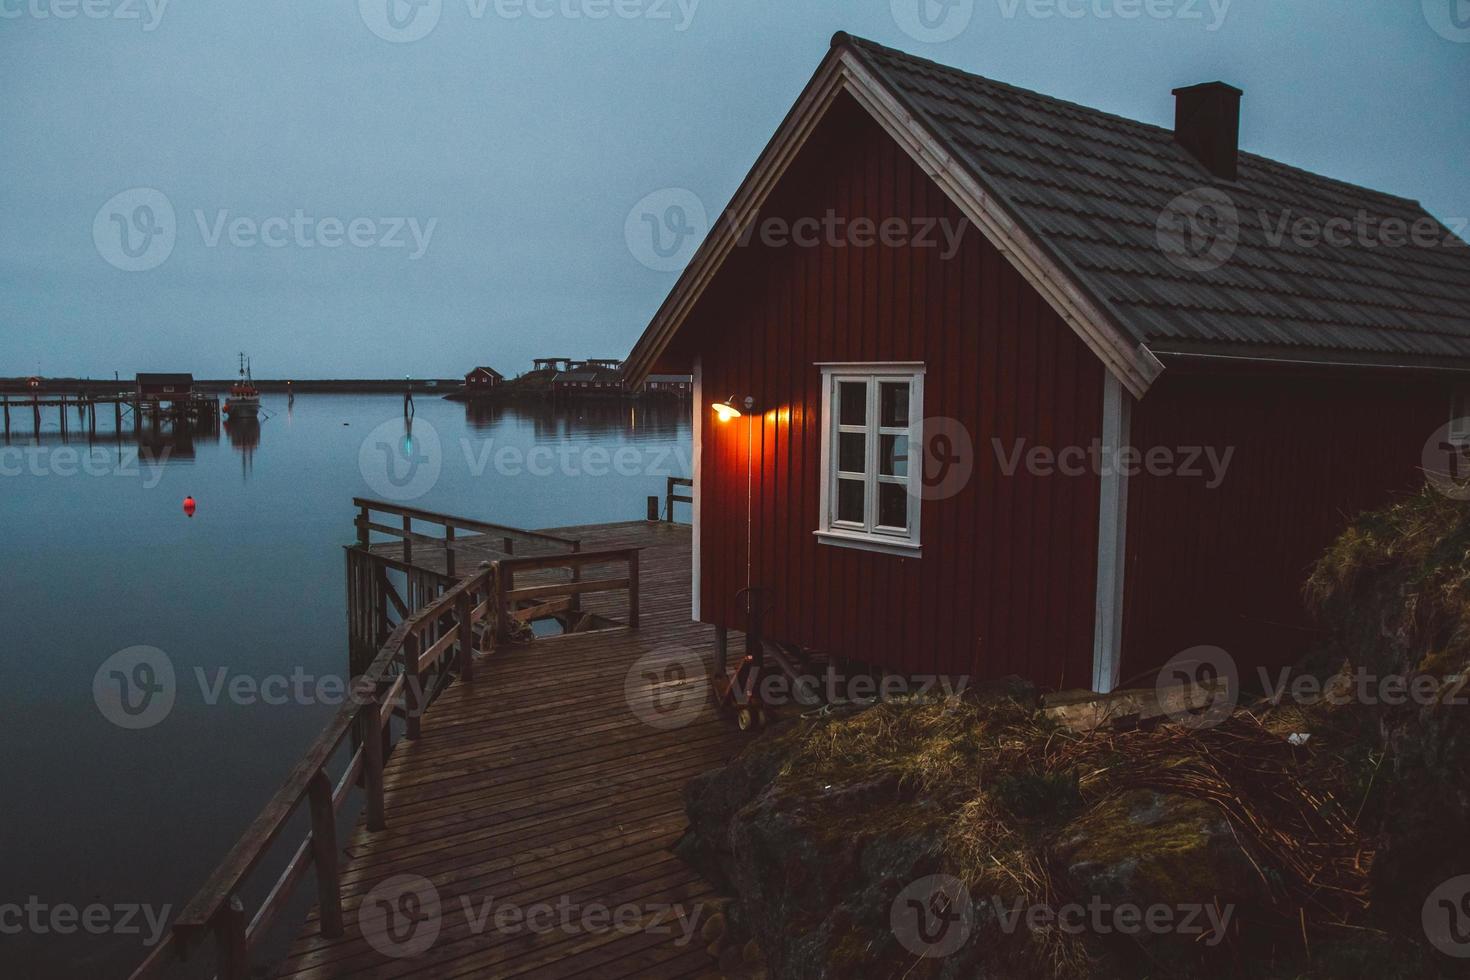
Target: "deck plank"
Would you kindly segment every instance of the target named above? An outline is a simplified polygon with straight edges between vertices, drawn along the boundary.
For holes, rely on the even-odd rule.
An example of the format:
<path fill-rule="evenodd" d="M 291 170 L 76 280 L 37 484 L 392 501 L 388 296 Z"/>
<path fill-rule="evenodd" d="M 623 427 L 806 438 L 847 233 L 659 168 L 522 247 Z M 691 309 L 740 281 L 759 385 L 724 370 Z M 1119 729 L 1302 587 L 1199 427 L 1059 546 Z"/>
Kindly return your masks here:
<path fill-rule="evenodd" d="M 400 743 L 384 766 L 386 830 L 370 834 L 361 821 L 343 847 L 341 881 L 347 932 L 334 940 L 324 937 L 314 909 L 276 974 L 298 980 L 340 977 L 711 977 L 719 975 L 696 930 L 712 911 L 713 889 L 671 853 L 685 826 L 681 789 L 686 780 L 731 758 L 744 742 L 707 704 L 695 722 L 668 731 L 645 723 L 634 709 L 649 703 L 643 694 L 626 695 L 625 682 L 638 659 L 653 650 L 688 649 L 713 663 L 714 631 L 689 621 L 691 539 L 688 527 L 639 521 L 544 530 L 579 540 L 584 551 L 640 547 L 641 627 L 546 638 L 478 659 L 474 683 L 456 683 L 426 712 L 419 740 Z M 401 956 L 412 941 L 384 952 L 383 934 L 364 935 L 362 905 L 383 897 L 382 884 L 401 875 L 428 881 L 439 901 L 438 936 L 427 949 Z M 625 930 L 561 928 L 559 912 L 554 928 L 496 927 L 495 914 L 478 921 L 487 900 L 493 908 L 624 908 L 641 916 Z M 463 573 L 503 556 L 490 537 L 460 539 L 456 567 Z M 625 596 L 586 596 L 583 607 L 621 621 Z M 680 907 L 694 921 L 649 928 L 661 907 Z M 443 551 L 415 544 L 416 561 L 442 571 Z M 401 547 L 389 542 L 373 549 L 396 557 Z"/>

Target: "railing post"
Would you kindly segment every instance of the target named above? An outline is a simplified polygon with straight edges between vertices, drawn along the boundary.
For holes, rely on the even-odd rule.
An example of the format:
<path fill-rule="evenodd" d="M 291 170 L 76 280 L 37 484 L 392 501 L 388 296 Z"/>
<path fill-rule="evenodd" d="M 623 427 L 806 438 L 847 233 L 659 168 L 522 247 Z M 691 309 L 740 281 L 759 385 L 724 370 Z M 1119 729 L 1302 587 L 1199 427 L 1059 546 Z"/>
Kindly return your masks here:
<path fill-rule="evenodd" d="M 581 594 L 573 594 L 570 598 L 569 610 L 578 614 L 581 610 Z M 571 580 L 574 584 L 580 582 L 582 577 L 581 565 L 574 562 L 571 569 Z M 578 540 L 572 543 L 572 553 L 576 555 L 581 553 L 581 542 Z"/>
<path fill-rule="evenodd" d="M 404 533 L 403 542 L 403 560 L 405 564 L 412 564 L 412 542 L 409 536 L 412 532 L 412 518 L 406 515 L 402 519 L 402 524 Z"/>
<path fill-rule="evenodd" d="M 666 521 L 670 523 L 674 522 L 674 504 L 675 478 L 671 476 L 666 478 Z"/>
<path fill-rule="evenodd" d="M 636 549 L 628 552 L 629 606 L 629 626 L 634 629 L 639 628 L 639 553 Z"/>
<path fill-rule="evenodd" d="M 445 525 L 445 550 L 446 572 L 450 578 L 456 577 L 455 554 L 455 528 L 451 525 Z"/>
<path fill-rule="evenodd" d="M 364 705 L 358 716 L 362 727 L 360 736 L 364 754 L 364 778 L 366 801 L 367 829 L 373 833 L 385 829 L 383 773 L 384 745 L 382 734 L 382 707 L 378 699 L 379 693 L 374 689 L 371 701 Z"/>
<path fill-rule="evenodd" d="M 416 631 L 412 631 L 405 637 L 401 653 L 405 678 L 405 738 L 412 740 L 420 736 L 420 716 L 422 712 L 423 692 L 422 676 L 419 671 L 419 654 L 420 642 Z"/>
<path fill-rule="evenodd" d="M 497 646 L 504 647 L 509 643 L 510 637 L 508 614 L 506 607 L 506 596 L 509 590 L 509 583 L 512 573 L 497 562 L 493 565 L 493 576 L 494 582 L 492 606 L 495 618 L 495 634 Z"/>
<path fill-rule="evenodd" d="M 319 769 L 310 782 L 308 791 L 311 825 L 311 846 L 318 887 L 318 898 L 322 935 L 327 938 L 339 938 L 344 932 L 341 899 L 332 783 L 326 772 Z"/>
<path fill-rule="evenodd" d="M 471 621 L 473 602 L 470 592 L 467 588 L 456 600 L 456 612 L 458 636 L 460 679 L 468 683 L 473 683 L 473 625 Z"/>
<path fill-rule="evenodd" d="M 218 980 L 248 980 L 250 971 L 247 938 L 247 920 L 243 905 L 238 896 L 231 896 L 228 902 L 216 913 L 214 924 L 217 959 Z"/>
<path fill-rule="evenodd" d="M 363 506 L 359 510 L 359 514 L 356 522 L 358 546 L 364 549 L 369 548 L 370 538 L 370 532 L 368 526 L 371 521 L 369 507 Z"/>
<path fill-rule="evenodd" d="M 650 495 L 647 499 L 647 510 L 646 519 L 651 522 L 655 522 L 659 520 L 659 497 Z"/>

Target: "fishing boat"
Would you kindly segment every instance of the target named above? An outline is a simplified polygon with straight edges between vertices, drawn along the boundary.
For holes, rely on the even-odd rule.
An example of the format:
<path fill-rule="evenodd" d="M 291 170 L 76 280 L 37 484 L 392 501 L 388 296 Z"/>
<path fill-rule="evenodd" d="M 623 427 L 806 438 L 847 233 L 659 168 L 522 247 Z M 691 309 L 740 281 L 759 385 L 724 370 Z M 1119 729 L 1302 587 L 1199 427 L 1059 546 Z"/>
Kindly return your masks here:
<path fill-rule="evenodd" d="M 230 393 L 223 406 L 223 412 L 227 419 L 231 421 L 259 419 L 260 403 L 259 390 L 254 384 L 250 369 L 250 363 L 243 351 L 240 356 L 239 379 L 231 386 Z"/>

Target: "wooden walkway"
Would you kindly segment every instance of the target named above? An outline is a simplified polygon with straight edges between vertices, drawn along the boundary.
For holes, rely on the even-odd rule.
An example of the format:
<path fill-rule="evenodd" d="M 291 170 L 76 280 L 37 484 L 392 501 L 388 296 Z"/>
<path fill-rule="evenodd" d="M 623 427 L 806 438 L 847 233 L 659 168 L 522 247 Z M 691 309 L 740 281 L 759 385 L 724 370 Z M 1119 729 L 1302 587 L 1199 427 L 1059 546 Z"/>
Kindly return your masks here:
<path fill-rule="evenodd" d="M 712 911 L 710 886 L 670 852 L 686 826 L 681 793 L 687 779 L 719 765 L 741 749 L 745 741 L 704 702 L 698 718 L 681 728 L 659 728 L 645 720 L 707 682 L 702 674 L 655 689 L 634 668 L 646 655 L 687 649 L 713 663 L 713 630 L 690 622 L 690 529 L 681 525 L 640 522 L 548 530 L 580 539 L 587 551 L 641 546 L 641 627 L 545 638 L 477 660 L 474 682 L 453 684 L 424 715 L 420 739 L 400 743 L 384 766 L 386 830 L 371 834 L 360 822 L 344 850 L 341 883 L 347 932 L 337 939 L 323 938 L 315 909 L 278 971 L 280 977 L 512 977 L 667 978 L 719 976 L 698 931 Z M 608 597 L 606 615 L 622 619 L 618 597 Z M 608 926 L 613 914 L 623 916 L 620 929 Z"/>

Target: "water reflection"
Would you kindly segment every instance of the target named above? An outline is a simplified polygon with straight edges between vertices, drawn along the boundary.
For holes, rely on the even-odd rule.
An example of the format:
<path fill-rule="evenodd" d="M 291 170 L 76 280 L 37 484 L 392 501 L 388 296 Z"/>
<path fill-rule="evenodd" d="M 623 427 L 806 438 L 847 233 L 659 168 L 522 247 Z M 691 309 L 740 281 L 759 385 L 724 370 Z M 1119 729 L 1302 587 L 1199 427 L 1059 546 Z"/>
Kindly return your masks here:
<path fill-rule="evenodd" d="M 224 426 L 230 445 L 240 454 L 242 478 L 248 480 L 253 470 L 253 459 L 256 448 L 260 445 L 261 425 L 259 418 L 243 417 L 236 420 L 225 421 Z"/>
<path fill-rule="evenodd" d="M 548 443 L 602 436 L 636 436 L 642 438 L 674 438 L 690 424 L 691 402 L 674 399 L 649 399 L 640 401 L 595 400 L 553 403 L 549 401 L 505 403 L 470 401 L 463 404 L 466 425 L 473 431 L 484 432 L 494 429 L 509 421 L 528 423 L 536 441 Z"/>

